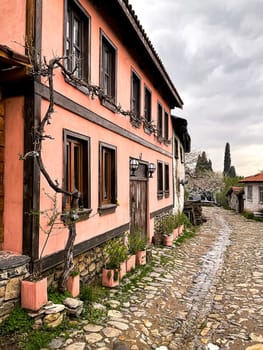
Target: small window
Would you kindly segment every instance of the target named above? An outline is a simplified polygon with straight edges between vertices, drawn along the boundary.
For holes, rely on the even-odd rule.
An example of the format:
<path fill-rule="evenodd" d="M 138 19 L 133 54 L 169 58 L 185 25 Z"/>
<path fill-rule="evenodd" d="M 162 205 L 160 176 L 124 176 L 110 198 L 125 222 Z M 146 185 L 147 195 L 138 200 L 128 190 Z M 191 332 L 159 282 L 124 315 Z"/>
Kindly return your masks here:
<path fill-rule="evenodd" d="M 99 207 L 102 208 L 105 206 L 113 204 L 116 205 L 117 196 L 116 192 L 117 182 L 117 178 L 116 155 L 116 148 L 102 143 L 100 145 L 100 162 L 99 185 Z"/>
<path fill-rule="evenodd" d="M 163 110 L 162 106 L 158 103 L 158 108 L 157 106 L 158 111 L 157 126 L 158 137 L 161 138 L 163 137 Z"/>
<path fill-rule="evenodd" d="M 181 163 L 184 163 L 184 152 L 182 147 L 180 147 L 180 157 Z"/>
<path fill-rule="evenodd" d="M 89 18 L 80 7 L 76 5 L 75 1 L 71 0 L 72 1 L 68 0 L 66 24 L 65 47 L 65 54 L 67 58 L 65 62 L 66 69 L 70 71 L 74 71 L 74 76 L 79 79 L 86 81 L 88 81 L 89 43 Z"/>
<path fill-rule="evenodd" d="M 163 194 L 164 190 L 163 185 L 163 163 L 159 161 L 157 163 L 157 198 L 159 199 L 163 198 Z"/>
<path fill-rule="evenodd" d="M 152 109 L 151 103 L 152 105 L 152 99 L 150 90 L 146 87 L 145 86 L 144 97 L 144 117 L 147 122 L 151 122 L 152 116 L 151 118 Z"/>
<path fill-rule="evenodd" d="M 135 72 L 132 72 L 132 76 L 131 81 L 132 79 L 131 86 L 131 109 L 133 113 L 134 113 L 136 117 L 140 117 L 140 104 L 141 88 L 141 84 L 140 79 Z"/>
<path fill-rule="evenodd" d="M 263 186 L 259 186 L 259 203 L 263 203 Z"/>
<path fill-rule="evenodd" d="M 165 197 L 169 197 L 170 188 L 169 185 L 169 164 L 165 164 L 164 169 L 164 185 Z"/>
<path fill-rule="evenodd" d="M 78 206 L 83 209 L 83 208 L 90 209 L 90 180 L 89 157 L 89 138 L 85 136 L 79 135 L 69 131 L 64 130 L 64 184 L 66 191 L 70 192 L 79 191 L 81 194 L 79 201 Z M 63 204 L 63 209 L 70 209 L 70 198 L 66 195 Z"/>
<path fill-rule="evenodd" d="M 114 101 L 115 101 L 116 93 L 116 50 L 110 42 L 106 38 L 103 34 L 102 36 L 102 41 L 101 46 L 102 44 L 101 63 L 101 85 L 104 91 L 105 95 L 106 95 Z"/>
<path fill-rule="evenodd" d="M 174 139 L 174 156 L 177 160 L 179 158 L 179 154 L 178 156 L 179 152 L 178 141 L 176 137 Z"/>
<path fill-rule="evenodd" d="M 168 114 L 166 111 L 164 114 L 164 137 L 167 142 L 169 138 L 169 123 Z"/>
<path fill-rule="evenodd" d="M 247 200 L 252 201 L 252 188 L 253 188 L 250 184 L 247 188 Z"/>

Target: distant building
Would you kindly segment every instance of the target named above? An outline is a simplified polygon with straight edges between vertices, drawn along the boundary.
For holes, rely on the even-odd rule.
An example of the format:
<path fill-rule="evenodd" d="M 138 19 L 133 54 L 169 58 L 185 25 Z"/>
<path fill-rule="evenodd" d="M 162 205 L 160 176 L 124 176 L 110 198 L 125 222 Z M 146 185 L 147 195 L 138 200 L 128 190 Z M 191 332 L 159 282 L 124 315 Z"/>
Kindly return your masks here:
<path fill-rule="evenodd" d="M 229 207 L 235 210 L 236 212 L 241 213 L 243 212 L 244 206 L 244 201 L 243 196 L 244 192 L 244 188 L 239 186 L 232 186 L 228 191 L 226 194 L 227 199 Z"/>
<path fill-rule="evenodd" d="M 245 211 L 256 212 L 263 211 L 263 171 L 259 173 L 251 176 L 246 177 L 238 182 L 243 183 L 244 183 L 244 209 Z"/>

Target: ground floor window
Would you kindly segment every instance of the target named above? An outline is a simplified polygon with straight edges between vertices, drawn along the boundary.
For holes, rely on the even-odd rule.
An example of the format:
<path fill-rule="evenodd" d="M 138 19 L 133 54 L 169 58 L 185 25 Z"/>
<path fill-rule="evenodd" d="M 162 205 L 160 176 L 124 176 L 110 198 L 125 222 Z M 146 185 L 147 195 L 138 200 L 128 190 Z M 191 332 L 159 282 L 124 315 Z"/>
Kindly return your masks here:
<path fill-rule="evenodd" d="M 81 208 L 90 208 L 90 161 L 89 157 L 90 149 L 90 142 L 89 137 L 82 135 L 66 130 L 64 130 L 64 189 L 69 192 L 80 191 L 80 197 L 78 205 Z M 63 209 L 70 209 L 70 202 L 71 198 L 69 196 L 65 196 L 63 205 Z"/>
<path fill-rule="evenodd" d="M 263 203 L 263 186 L 259 186 L 259 203 Z"/>
<path fill-rule="evenodd" d="M 99 207 L 106 206 L 110 204 L 116 204 L 117 196 L 117 180 L 116 151 L 116 147 L 102 143 L 100 143 L 100 156 L 99 179 Z"/>

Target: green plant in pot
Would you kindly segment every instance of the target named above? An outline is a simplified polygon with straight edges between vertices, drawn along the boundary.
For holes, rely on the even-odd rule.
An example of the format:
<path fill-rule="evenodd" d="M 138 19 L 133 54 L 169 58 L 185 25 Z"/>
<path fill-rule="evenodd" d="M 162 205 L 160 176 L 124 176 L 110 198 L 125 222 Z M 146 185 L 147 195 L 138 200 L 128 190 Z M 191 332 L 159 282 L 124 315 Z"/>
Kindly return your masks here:
<path fill-rule="evenodd" d="M 131 254 L 135 254 L 136 258 L 136 264 L 138 265 L 142 265 L 146 264 L 146 255 L 147 237 L 139 230 L 138 230 L 133 233 L 131 232 L 128 237 L 128 243 L 129 251 Z"/>
<path fill-rule="evenodd" d="M 113 287 L 119 284 L 120 273 L 122 275 L 121 266 L 127 259 L 127 246 L 123 242 L 122 238 L 115 238 L 108 241 L 105 245 L 103 251 L 105 262 L 105 267 L 102 272 L 102 284 L 105 286 Z"/>
<path fill-rule="evenodd" d="M 166 214 L 168 215 L 163 216 L 161 220 L 161 226 L 163 237 L 164 243 L 166 246 L 170 246 L 172 245 L 173 237 L 173 232 L 175 225 L 175 219 L 174 215 L 170 214 Z"/>

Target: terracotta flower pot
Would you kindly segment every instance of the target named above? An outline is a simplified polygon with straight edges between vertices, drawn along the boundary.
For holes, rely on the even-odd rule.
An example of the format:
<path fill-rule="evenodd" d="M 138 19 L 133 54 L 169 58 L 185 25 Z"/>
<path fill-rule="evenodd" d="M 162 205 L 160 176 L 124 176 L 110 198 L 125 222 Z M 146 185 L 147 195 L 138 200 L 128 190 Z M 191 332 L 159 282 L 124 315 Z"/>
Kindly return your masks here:
<path fill-rule="evenodd" d="M 48 300 L 47 291 L 47 279 L 46 277 L 42 279 L 34 281 L 24 280 L 21 283 L 21 307 L 30 310 L 35 311 L 39 310 L 42 306 L 46 304 Z"/>
<path fill-rule="evenodd" d="M 136 263 L 136 255 L 134 254 L 135 255 L 131 255 L 127 258 L 126 265 L 126 271 L 129 272 L 134 269 L 135 269 Z"/>
<path fill-rule="evenodd" d="M 173 234 L 171 235 L 164 235 L 164 245 L 169 247 L 172 246 L 173 240 Z"/>
<path fill-rule="evenodd" d="M 178 235 L 179 237 L 179 227 L 175 228 L 174 227 L 173 234 L 173 238 L 174 240 L 177 239 Z"/>
<path fill-rule="evenodd" d="M 146 263 L 146 250 L 141 250 L 143 251 L 138 251 L 136 254 L 136 264 L 139 265 L 145 265 Z"/>
<path fill-rule="evenodd" d="M 121 263 L 120 262 L 120 267 L 119 276 L 121 280 L 126 274 L 126 261 L 125 261 Z"/>
<path fill-rule="evenodd" d="M 77 297 L 79 295 L 80 291 L 80 276 L 78 275 L 74 275 L 76 276 L 69 276 L 68 280 L 67 281 L 67 290 L 71 293 L 72 297 Z"/>
<path fill-rule="evenodd" d="M 114 287 L 119 285 L 119 271 L 115 269 L 109 269 L 103 268 L 102 273 L 102 285 L 108 287 Z"/>
<path fill-rule="evenodd" d="M 183 224 L 179 226 L 179 235 L 181 235 L 182 234 L 184 229 L 184 225 Z"/>

